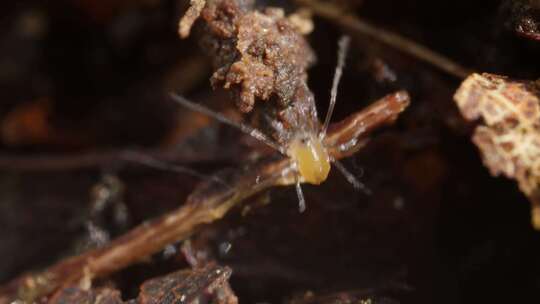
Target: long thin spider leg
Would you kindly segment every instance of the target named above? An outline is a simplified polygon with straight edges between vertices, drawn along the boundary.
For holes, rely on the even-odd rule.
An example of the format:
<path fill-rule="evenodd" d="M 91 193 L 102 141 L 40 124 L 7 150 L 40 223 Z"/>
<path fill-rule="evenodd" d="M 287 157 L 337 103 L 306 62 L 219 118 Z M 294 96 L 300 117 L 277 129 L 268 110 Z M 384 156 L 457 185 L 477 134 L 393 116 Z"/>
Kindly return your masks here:
<path fill-rule="evenodd" d="M 202 113 L 215 119 L 218 121 L 233 127 L 251 136 L 264 143 L 270 147 L 276 150 L 285 155 L 286 155 L 285 149 L 271 139 L 260 131 L 247 125 L 240 123 L 235 122 L 224 116 L 219 113 L 215 112 L 208 108 L 199 104 L 193 102 L 189 100 L 182 96 L 175 93 L 170 93 L 171 98 L 176 102 L 185 107 L 191 110 Z"/>
<path fill-rule="evenodd" d="M 333 79 L 329 106 L 320 135 L 322 139 L 326 134 L 333 112 L 336 103 L 338 86 L 341 78 L 343 69 L 345 65 L 345 61 L 349 46 L 350 42 L 350 36 L 344 36 L 339 40 L 338 47 L 338 60 Z"/>
<path fill-rule="evenodd" d="M 128 151 L 123 154 L 122 158 L 128 161 L 134 162 L 140 164 L 146 165 L 146 166 L 163 170 L 185 174 L 189 175 L 205 180 L 209 179 L 214 181 L 225 186 L 230 187 L 227 183 L 219 177 L 210 175 L 206 175 L 187 167 L 172 164 L 161 161 L 155 158 L 145 154 L 131 151 Z"/>
<path fill-rule="evenodd" d="M 362 190 L 365 194 L 370 195 L 372 194 L 372 191 L 364 184 L 357 179 L 352 173 L 348 171 L 344 165 L 339 161 L 332 158 L 332 162 L 337 169 L 339 170 L 349 183 L 351 183 L 355 189 L 360 190 Z"/>
<path fill-rule="evenodd" d="M 301 186 L 301 184 L 299 180 L 297 180 L 296 185 L 296 190 L 299 202 L 299 212 L 302 213 L 306 210 L 306 204 L 303 192 Z"/>

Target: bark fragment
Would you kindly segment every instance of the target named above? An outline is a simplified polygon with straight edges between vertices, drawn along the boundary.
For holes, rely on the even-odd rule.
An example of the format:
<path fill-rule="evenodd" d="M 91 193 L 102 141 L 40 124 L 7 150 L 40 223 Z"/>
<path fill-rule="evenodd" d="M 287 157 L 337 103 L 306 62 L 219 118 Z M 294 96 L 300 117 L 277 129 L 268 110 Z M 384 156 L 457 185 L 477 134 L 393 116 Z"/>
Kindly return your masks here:
<path fill-rule="evenodd" d="M 229 288 L 228 281 L 231 274 L 231 269 L 226 267 L 220 267 L 216 265 L 209 265 L 203 268 L 183 270 L 161 277 L 149 280 L 142 284 L 137 304 L 157 304 L 180 303 L 206 303 L 208 299 L 215 299 L 217 303 L 228 304 L 236 304 L 239 302 Z"/>
<path fill-rule="evenodd" d="M 300 21 L 297 14 L 290 21 L 285 15 L 283 10 L 279 8 L 267 8 L 262 11 L 254 10 L 251 1 L 233 0 L 209 0 L 201 11 L 201 18 L 204 22 L 202 40 L 203 48 L 213 60 L 215 71 L 211 79 L 213 86 L 232 90 L 238 107 L 244 113 L 250 112 L 258 100 L 267 100 L 274 98 L 278 105 L 283 108 L 293 102 L 297 89 L 304 84 L 307 78 L 306 70 L 315 60 L 314 53 L 301 33 L 309 32 L 311 26 L 304 20 Z M 181 20 L 180 25 L 180 32 L 182 37 L 186 37 L 201 2 L 196 1 Z"/>

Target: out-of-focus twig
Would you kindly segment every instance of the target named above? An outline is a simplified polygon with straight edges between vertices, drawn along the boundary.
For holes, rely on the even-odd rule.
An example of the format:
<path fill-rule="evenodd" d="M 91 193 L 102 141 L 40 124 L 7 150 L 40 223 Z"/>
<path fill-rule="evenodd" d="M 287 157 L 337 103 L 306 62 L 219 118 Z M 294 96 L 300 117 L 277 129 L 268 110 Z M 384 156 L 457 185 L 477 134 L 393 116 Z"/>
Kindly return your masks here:
<path fill-rule="evenodd" d="M 137 159 L 138 155 L 143 155 L 147 158 L 149 157 L 162 161 L 188 163 L 194 163 L 208 161 L 217 161 L 226 159 L 226 153 L 217 156 L 213 154 L 205 155 L 204 152 L 188 152 L 176 149 L 171 149 L 167 150 L 163 149 L 139 149 L 135 150 L 123 149 L 118 150 L 100 151 L 59 155 L 47 155 L 25 156 L 10 154 L 0 154 L 0 170 L 27 171 L 61 171 L 83 169 L 115 165 L 121 163 L 144 163 L 144 161 Z"/>
<path fill-rule="evenodd" d="M 409 39 L 387 30 L 382 29 L 367 22 L 350 13 L 346 12 L 336 5 L 329 2 L 322 3 L 316 0 L 295 0 L 299 4 L 305 6 L 311 9 L 314 13 L 356 33 L 361 34 L 390 46 L 428 63 L 442 70 L 443 71 L 459 78 L 464 78 L 473 72 L 450 59 L 438 53 Z"/>
<path fill-rule="evenodd" d="M 237 170 L 219 177 L 227 181 L 227 185 L 219 184 L 210 180 L 200 185 L 181 207 L 161 217 L 142 224 L 104 247 L 64 260 L 35 275 L 25 275 L 0 288 L 0 304 L 7 304 L 16 299 L 22 299 L 31 302 L 61 287 L 97 277 L 104 277 L 159 251 L 167 245 L 185 239 L 197 231 L 199 227 L 222 218 L 229 210 L 254 194 L 274 186 L 296 184 L 296 179 L 291 169 L 290 159 L 275 155 L 272 159 L 260 162 L 252 167 Z M 393 122 L 409 103 L 408 95 L 404 92 L 397 92 L 381 99 L 365 109 L 336 124 L 329 129 L 326 144 L 330 146 L 331 157 L 337 159 L 347 156 L 343 151 L 350 151 L 350 145 L 343 150 L 343 144 L 363 142 L 369 132 L 383 125 Z"/>

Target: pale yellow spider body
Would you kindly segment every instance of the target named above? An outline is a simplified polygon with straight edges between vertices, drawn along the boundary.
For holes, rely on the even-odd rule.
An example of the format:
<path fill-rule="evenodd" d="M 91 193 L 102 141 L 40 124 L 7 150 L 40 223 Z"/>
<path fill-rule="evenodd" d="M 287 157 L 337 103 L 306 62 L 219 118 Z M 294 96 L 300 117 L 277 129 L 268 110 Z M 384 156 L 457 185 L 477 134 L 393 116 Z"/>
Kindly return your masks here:
<path fill-rule="evenodd" d="M 311 136 L 306 139 L 296 139 L 290 144 L 287 152 L 289 156 L 295 163 L 300 176 L 302 177 L 305 182 L 312 184 L 319 185 L 327 179 L 331 167 L 330 162 L 330 158 L 326 149 L 318 136 Z"/>

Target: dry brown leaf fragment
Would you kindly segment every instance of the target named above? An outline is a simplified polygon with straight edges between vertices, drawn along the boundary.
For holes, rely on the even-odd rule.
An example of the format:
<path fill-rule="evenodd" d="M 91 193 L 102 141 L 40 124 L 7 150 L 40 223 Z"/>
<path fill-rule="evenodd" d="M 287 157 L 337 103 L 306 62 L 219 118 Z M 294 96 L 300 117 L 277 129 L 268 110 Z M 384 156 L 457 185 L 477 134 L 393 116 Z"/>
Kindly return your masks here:
<path fill-rule="evenodd" d="M 230 268 L 213 265 L 208 265 L 202 268 L 182 270 L 164 276 L 146 281 L 140 287 L 140 293 L 136 303 L 143 304 L 174 303 L 208 303 L 237 304 L 238 300 L 230 288 L 228 280 L 232 272 Z M 213 298 L 215 301 L 208 301 Z"/>
<path fill-rule="evenodd" d="M 538 82 L 530 81 L 513 80 L 508 77 L 484 73 L 485 74 L 472 74 L 463 82 L 455 94 L 454 98 L 463 116 L 469 120 L 483 119 L 484 125 L 476 127 L 472 140 L 481 151 L 484 163 L 493 176 L 503 175 L 516 180 L 521 191 L 527 195 L 533 205 L 533 223 L 536 228 L 540 228 L 540 216 L 535 216 L 540 200 L 540 87 Z"/>

